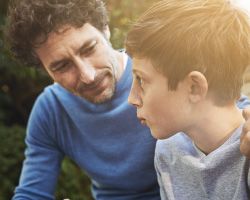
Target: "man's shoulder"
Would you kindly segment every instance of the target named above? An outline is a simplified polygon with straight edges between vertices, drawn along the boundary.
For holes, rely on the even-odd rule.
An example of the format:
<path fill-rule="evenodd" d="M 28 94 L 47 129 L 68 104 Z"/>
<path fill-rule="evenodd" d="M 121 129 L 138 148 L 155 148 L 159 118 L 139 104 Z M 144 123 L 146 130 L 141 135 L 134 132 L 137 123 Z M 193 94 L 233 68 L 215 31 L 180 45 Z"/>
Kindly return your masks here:
<path fill-rule="evenodd" d="M 49 85 L 44 88 L 43 93 L 45 94 L 49 94 L 53 93 L 58 94 L 56 93 L 64 94 L 69 93 L 69 92 L 57 83 L 55 83 L 50 85 Z"/>
<path fill-rule="evenodd" d="M 73 96 L 73 95 L 61 86 L 59 84 L 55 83 L 54 84 L 46 86 L 40 94 L 39 93 L 38 99 L 42 99 L 44 100 L 46 99 L 48 101 L 54 101 L 56 99 L 62 99 L 66 97 L 68 98 L 72 98 Z"/>
<path fill-rule="evenodd" d="M 34 107 L 45 109 L 54 110 L 60 105 L 62 104 L 62 100 L 63 102 L 65 98 L 67 101 L 71 101 L 73 95 L 71 94 L 63 88 L 58 84 L 54 83 L 54 84 L 46 86 L 43 90 L 38 96 L 35 101 Z"/>

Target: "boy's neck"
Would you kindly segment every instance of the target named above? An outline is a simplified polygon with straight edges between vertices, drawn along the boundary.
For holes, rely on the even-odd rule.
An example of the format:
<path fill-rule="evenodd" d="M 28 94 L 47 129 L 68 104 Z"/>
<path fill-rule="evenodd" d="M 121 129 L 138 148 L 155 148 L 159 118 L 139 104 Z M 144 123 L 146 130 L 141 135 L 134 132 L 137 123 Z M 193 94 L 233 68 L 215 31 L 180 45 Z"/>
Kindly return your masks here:
<path fill-rule="evenodd" d="M 193 127 L 187 133 L 192 139 L 197 147 L 206 154 L 208 154 L 216 149 L 224 143 L 234 132 L 244 121 L 241 110 L 238 109 L 235 104 L 227 106 L 221 107 L 215 106 L 211 104 L 207 104 L 202 106 L 202 111 L 200 107 L 198 112 L 203 113 L 196 116 L 200 116 Z"/>

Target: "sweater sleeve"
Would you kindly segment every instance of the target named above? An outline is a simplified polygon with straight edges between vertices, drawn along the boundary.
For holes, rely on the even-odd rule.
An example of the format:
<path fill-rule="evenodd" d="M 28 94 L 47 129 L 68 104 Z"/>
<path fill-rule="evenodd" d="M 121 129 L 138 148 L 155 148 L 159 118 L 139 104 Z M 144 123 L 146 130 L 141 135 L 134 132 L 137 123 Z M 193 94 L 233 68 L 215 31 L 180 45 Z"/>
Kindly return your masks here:
<path fill-rule="evenodd" d="M 237 101 L 237 106 L 241 109 L 243 109 L 249 106 L 250 106 L 250 101 L 248 97 L 244 95 L 241 95 L 240 99 Z"/>
<path fill-rule="evenodd" d="M 20 178 L 19 185 L 15 190 L 13 200 L 49 200 L 54 199 L 54 192 L 58 176 L 63 155 L 57 146 L 54 138 L 53 133 L 55 129 L 53 122 L 52 112 L 48 102 L 46 102 L 46 98 L 42 94 L 36 102 L 32 110 L 29 120 L 27 129 L 27 133 L 25 141 L 26 144 L 25 157 Z"/>
<path fill-rule="evenodd" d="M 248 169 L 247 178 L 247 187 L 249 192 L 250 190 L 250 161 L 248 158 L 248 167 L 247 171 Z"/>
<path fill-rule="evenodd" d="M 161 161 L 159 161 L 157 152 L 155 152 L 154 163 L 157 176 L 158 183 L 160 188 L 160 193 L 161 199 L 167 200 L 168 199 L 164 188 L 164 184 L 162 178 L 159 167 L 160 163 L 159 162 Z"/>

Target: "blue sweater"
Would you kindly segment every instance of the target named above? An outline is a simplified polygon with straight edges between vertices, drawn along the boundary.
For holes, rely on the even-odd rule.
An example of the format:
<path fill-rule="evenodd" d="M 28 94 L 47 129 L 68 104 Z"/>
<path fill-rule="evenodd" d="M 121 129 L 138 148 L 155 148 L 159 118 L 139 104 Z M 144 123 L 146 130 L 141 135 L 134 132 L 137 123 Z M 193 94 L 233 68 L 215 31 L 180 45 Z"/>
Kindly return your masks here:
<path fill-rule="evenodd" d="M 115 94 L 112 100 L 102 104 L 96 105 L 72 94 L 64 89 L 59 84 L 54 84 L 46 88 L 36 101 L 31 113 L 28 125 L 26 140 L 27 147 L 25 153 L 26 158 L 24 162 L 19 185 L 16 189 L 13 199 L 40 200 L 54 199 L 54 192 L 62 160 L 66 155 L 70 158 L 82 169 L 88 174 L 92 181 L 92 190 L 94 198 L 100 200 L 160 200 L 159 191 L 153 160 L 155 145 L 155 141 L 151 136 L 149 129 L 143 127 L 137 119 L 135 109 L 127 103 L 127 99 L 130 89 L 132 81 L 131 66 L 131 60 L 129 59 L 124 73 L 117 85 Z"/>

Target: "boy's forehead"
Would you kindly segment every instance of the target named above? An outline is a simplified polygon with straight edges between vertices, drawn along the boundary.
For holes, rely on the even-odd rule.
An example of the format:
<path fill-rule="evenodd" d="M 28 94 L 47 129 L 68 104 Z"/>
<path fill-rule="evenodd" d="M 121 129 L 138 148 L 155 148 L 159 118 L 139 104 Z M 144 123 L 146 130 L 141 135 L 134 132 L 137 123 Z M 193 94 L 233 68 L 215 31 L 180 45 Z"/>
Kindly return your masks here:
<path fill-rule="evenodd" d="M 143 58 L 133 57 L 133 72 L 142 72 L 147 69 L 145 69 L 148 64 L 149 66 L 149 61 L 147 59 Z"/>
<path fill-rule="evenodd" d="M 150 63 L 152 62 L 148 59 L 147 58 L 133 57 L 133 69 L 139 69 L 143 66 L 152 64 Z"/>
<path fill-rule="evenodd" d="M 133 73 L 137 73 L 147 76 L 151 76 L 151 74 L 156 73 L 158 73 L 152 64 L 152 62 L 147 58 L 133 57 Z"/>

